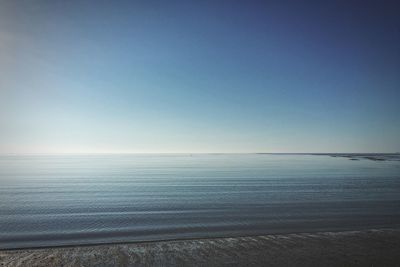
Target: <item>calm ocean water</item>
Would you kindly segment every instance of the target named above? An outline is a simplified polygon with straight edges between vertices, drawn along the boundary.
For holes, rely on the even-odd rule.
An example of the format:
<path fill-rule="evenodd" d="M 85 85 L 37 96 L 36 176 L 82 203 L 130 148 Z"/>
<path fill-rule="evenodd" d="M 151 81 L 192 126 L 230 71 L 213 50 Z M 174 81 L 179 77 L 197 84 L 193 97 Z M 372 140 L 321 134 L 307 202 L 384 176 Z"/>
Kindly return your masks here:
<path fill-rule="evenodd" d="M 362 229 L 400 227 L 400 161 L 390 161 L 352 160 L 327 156 L 299 155 L 260 155 L 254 154 L 232 155 L 201 154 L 189 155 L 154 155 L 0 156 L 0 248 L 10 248 L 169 239 L 204 237 L 235 236 L 259 234 Z"/>

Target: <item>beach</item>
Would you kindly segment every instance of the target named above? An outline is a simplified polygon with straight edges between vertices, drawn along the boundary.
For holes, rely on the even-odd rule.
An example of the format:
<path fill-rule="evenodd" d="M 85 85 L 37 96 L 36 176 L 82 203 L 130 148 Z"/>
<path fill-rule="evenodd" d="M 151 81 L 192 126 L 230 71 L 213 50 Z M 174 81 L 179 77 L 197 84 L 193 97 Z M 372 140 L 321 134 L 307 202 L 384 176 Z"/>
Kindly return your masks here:
<path fill-rule="evenodd" d="M 399 160 L 375 160 L 357 155 L 357 160 L 351 160 L 345 155 L 272 154 L 198 155 L 147 155 L 0 156 L 0 266 L 235 266 L 398 266 L 400 262 L 400 209 Z"/>
<path fill-rule="evenodd" d="M 400 266 L 400 49 L 400 1 L 117 1 L 0 1 L 0 267 L 205 266 L 341 266 Z"/>
<path fill-rule="evenodd" d="M 289 234 L 262 235 L 258 236 L 223 238 L 197 239 L 147 242 L 85 246 L 58 247 L 34 249 L 0 250 L 0 266 L 157 266 L 398 266 L 400 262 L 400 228 L 375 230 Z"/>

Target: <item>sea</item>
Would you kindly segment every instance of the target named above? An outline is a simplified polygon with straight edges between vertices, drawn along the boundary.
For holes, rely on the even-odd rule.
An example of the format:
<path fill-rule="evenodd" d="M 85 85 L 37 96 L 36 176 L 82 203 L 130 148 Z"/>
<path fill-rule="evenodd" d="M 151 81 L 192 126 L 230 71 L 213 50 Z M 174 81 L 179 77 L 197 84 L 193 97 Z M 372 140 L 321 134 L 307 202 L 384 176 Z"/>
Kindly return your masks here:
<path fill-rule="evenodd" d="M 0 155 L 0 249 L 26 248 L 183 239 L 218 237 L 229 237 L 284 233 L 297 233 L 396 228 L 400 227 L 400 161 L 390 160 L 351 159 L 341 156 L 301 154 L 81 154 L 77 155 Z"/>

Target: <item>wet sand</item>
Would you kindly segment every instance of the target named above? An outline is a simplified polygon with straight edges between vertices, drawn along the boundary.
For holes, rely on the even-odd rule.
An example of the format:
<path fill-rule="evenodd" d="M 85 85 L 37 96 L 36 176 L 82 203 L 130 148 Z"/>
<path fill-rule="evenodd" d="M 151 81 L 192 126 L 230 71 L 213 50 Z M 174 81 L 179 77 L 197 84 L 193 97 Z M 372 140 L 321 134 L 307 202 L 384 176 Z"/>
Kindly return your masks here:
<path fill-rule="evenodd" d="M 202 239 L 148 242 L 124 244 L 116 244 L 35 249 L 7 250 L 0 251 L 0 266 L 7 266 L 400 266 L 400 229 L 336 232 L 271 235 L 245 237 Z"/>

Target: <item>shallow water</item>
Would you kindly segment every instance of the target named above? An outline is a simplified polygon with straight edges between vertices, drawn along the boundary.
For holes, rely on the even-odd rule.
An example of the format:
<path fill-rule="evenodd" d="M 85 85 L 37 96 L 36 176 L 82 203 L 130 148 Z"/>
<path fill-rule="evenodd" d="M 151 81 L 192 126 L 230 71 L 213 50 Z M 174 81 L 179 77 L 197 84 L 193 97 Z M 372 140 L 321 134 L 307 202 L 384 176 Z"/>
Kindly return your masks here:
<path fill-rule="evenodd" d="M 400 161 L 349 160 L 345 158 L 311 155 L 247 154 L 228 155 L 224 154 L 164 155 L 146 155 L 0 156 L 0 248 L 29 247 L 187 238 L 252 235 L 257 234 L 369 229 L 374 228 L 392 228 L 400 226 Z"/>

